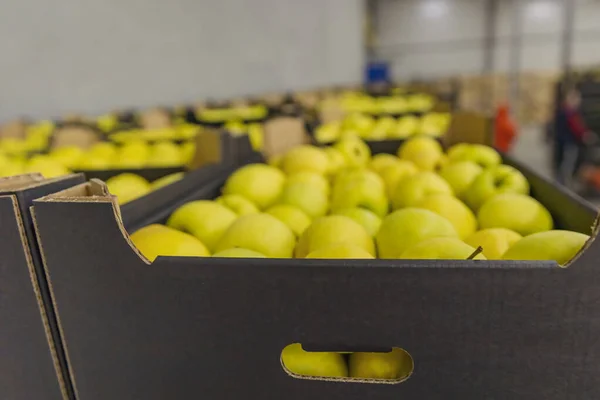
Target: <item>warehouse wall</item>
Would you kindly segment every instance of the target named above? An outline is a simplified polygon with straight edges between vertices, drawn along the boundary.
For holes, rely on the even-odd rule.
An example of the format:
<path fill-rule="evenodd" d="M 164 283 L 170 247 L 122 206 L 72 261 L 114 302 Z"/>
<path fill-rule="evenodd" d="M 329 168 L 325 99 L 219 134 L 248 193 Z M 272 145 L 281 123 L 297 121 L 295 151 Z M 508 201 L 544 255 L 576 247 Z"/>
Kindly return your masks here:
<path fill-rule="evenodd" d="M 481 73 L 483 65 L 485 2 L 481 0 L 378 0 L 377 22 L 379 45 L 377 53 L 381 58 L 391 60 L 395 77 L 404 78 Z M 521 68 L 525 70 L 557 70 L 560 66 L 560 44 L 562 25 L 562 0 L 523 0 L 521 16 L 523 23 L 523 32 Z M 600 55 L 597 44 L 600 40 L 600 0 L 577 0 L 576 25 L 573 60 L 575 65 L 588 65 L 600 62 Z M 512 33 L 512 1 L 500 0 L 499 5 L 496 30 L 497 46 L 495 67 L 496 71 L 506 71 L 510 68 L 509 51 Z"/>
<path fill-rule="evenodd" d="M 308 88 L 323 85 L 358 82 L 361 78 L 363 59 L 363 0 L 224 0 L 214 1 L 184 0 L 160 1 L 134 0 L 7 0 L 0 5 L 0 120 L 20 115 L 47 117 L 69 112 L 101 113 L 116 107 L 143 106 L 188 102 L 209 97 L 226 97 L 277 90 Z"/>

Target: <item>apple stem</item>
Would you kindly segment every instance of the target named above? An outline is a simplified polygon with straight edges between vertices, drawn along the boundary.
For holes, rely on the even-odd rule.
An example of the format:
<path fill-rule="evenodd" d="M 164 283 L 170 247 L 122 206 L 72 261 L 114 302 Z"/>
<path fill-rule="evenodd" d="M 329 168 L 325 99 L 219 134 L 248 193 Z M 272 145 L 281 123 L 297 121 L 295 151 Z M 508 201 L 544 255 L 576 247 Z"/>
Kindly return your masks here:
<path fill-rule="evenodd" d="M 482 246 L 478 246 L 475 250 L 467 259 L 468 260 L 472 260 L 483 251 L 483 250 Z"/>

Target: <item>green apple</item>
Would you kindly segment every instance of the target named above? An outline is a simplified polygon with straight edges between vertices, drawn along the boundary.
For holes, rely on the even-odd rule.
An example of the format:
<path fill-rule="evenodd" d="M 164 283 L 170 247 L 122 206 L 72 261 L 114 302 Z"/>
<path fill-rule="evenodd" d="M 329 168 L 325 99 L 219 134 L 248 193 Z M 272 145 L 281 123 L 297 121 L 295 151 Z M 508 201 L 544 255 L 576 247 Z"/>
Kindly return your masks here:
<path fill-rule="evenodd" d="M 452 189 L 446 181 L 434 172 L 423 171 L 414 175 L 406 177 L 399 182 L 394 190 L 391 200 L 393 209 L 397 209 L 405 207 L 411 207 L 416 205 L 429 195 L 438 194 L 447 194 L 452 195 Z"/>
<path fill-rule="evenodd" d="M 247 215 L 239 218 L 227 229 L 217 244 L 215 252 L 218 253 L 222 251 L 238 247 L 258 252 L 268 257 L 281 258 L 292 258 L 296 241 L 295 236 L 288 226 L 273 216 L 265 213 Z"/>
<path fill-rule="evenodd" d="M 204 200 L 198 200 L 184 204 L 172 213 L 167 222 L 168 226 L 191 234 L 200 240 L 214 253 L 217 244 L 225 232 L 238 217 L 237 214 L 225 206 L 214 201 Z"/>
<path fill-rule="evenodd" d="M 311 218 L 299 208 L 291 205 L 283 204 L 279 204 L 273 206 L 265 212 L 275 217 L 286 224 L 298 238 L 302 234 L 311 223 Z"/>
<path fill-rule="evenodd" d="M 223 194 L 237 194 L 246 198 L 258 206 L 259 210 L 264 210 L 274 204 L 281 195 L 286 178 L 284 174 L 278 169 L 274 167 L 262 164 L 249 164 L 235 171 L 226 181 L 223 190 Z"/>
<path fill-rule="evenodd" d="M 230 195 L 225 195 L 218 197 L 215 201 L 220 204 L 228 208 L 240 216 L 251 214 L 259 213 L 260 212 L 256 205 L 246 198 L 240 195 L 232 194 Z"/>
<path fill-rule="evenodd" d="M 313 184 L 305 182 L 296 182 L 294 183 L 286 183 L 277 204 L 284 204 L 294 206 L 298 208 L 312 218 L 323 216 L 329 211 L 329 204 L 328 195 L 322 191 L 316 190 Z"/>
<path fill-rule="evenodd" d="M 378 175 L 371 171 L 366 170 L 349 173 L 342 177 L 337 178 L 332 188 L 331 205 L 332 212 L 348 208 L 359 207 L 369 210 L 381 217 L 387 214 L 389 210 L 389 203 L 385 191 L 384 183 Z"/>
<path fill-rule="evenodd" d="M 380 258 L 389 258 L 387 259 L 399 258 L 406 249 L 415 244 L 429 238 L 436 237 L 451 237 L 458 238 L 458 234 L 450 221 L 443 217 L 429 210 L 414 208 L 404 208 L 390 214 L 383 219 L 380 229 L 376 236 L 376 241 Z"/>
<path fill-rule="evenodd" d="M 436 140 L 428 137 L 419 136 L 410 139 L 403 143 L 398 150 L 398 157 L 405 160 L 413 162 L 419 169 L 426 171 L 434 171 L 439 165 L 444 156 L 443 150 L 440 143 Z"/>
<path fill-rule="evenodd" d="M 449 183 L 457 197 L 462 197 L 466 191 L 483 170 L 478 164 L 470 161 L 460 161 L 462 162 L 451 163 L 444 166 L 438 174 Z"/>
<path fill-rule="evenodd" d="M 299 343 L 295 343 L 284 348 L 281 354 L 281 361 L 287 370 L 293 374 L 302 376 L 325 377 L 348 377 L 348 370 L 345 360 L 342 354 L 331 352 L 306 352 Z"/>
<path fill-rule="evenodd" d="M 350 218 L 362 225 L 365 229 L 371 236 L 375 236 L 379 229 L 381 224 L 381 219 L 378 215 L 371 211 L 367 209 L 359 207 L 352 208 L 346 208 L 337 210 L 331 213 L 337 215 L 342 215 Z"/>
<path fill-rule="evenodd" d="M 342 244 L 359 247 L 366 251 L 373 256 L 376 256 L 373 240 L 363 227 L 352 219 L 344 216 L 335 215 L 318 218 L 314 220 L 312 224 L 306 229 L 300 237 L 295 250 L 295 258 L 304 258 L 309 254 L 317 250 L 335 245 Z"/>
<path fill-rule="evenodd" d="M 308 145 L 301 145 L 290 150 L 283 156 L 281 168 L 285 173 L 289 175 L 303 171 L 310 171 L 324 175 L 328 173 L 330 168 L 329 162 L 329 158 L 323 150 L 317 147 Z"/>
<path fill-rule="evenodd" d="M 501 259 L 503 254 L 515 243 L 521 239 L 521 235 L 511 230 L 503 228 L 490 228 L 478 231 L 465 239 L 465 243 L 473 247 L 482 247 L 484 256 L 489 260 L 497 260 Z"/>
<path fill-rule="evenodd" d="M 262 254 L 255 251 L 242 248 L 232 248 L 220 252 L 213 255 L 213 257 L 232 258 L 266 258 L 266 256 Z"/>
<path fill-rule="evenodd" d="M 581 250 L 588 240 L 590 240 L 590 236 L 578 232 L 563 230 L 550 230 L 529 235 L 518 241 L 513 245 L 503 254 L 502 259 L 509 260 L 553 260 L 562 266 L 567 265 Z"/>
<path fill-rule="evenodd" d="M 489 198 L 501 193 L 516 193 L 525 195 L 529 193 L 529 183 L 523 174 L 513 167 L 506 165 L 499 165 L 485 170 L 477 176 L 467 190 L 463 194 L 466 203 L 475 211 L 479 209 Z"/>
<path fill-rule="evenodd" d="M 416 174 L 420 171 L 418 169 L 412 162 L 404 160 L 398 160 L 398 162 L 392 165 L 390 165 L 382 169 L 379 173 L 384 182 L 387 196 L 391 198 L 399 182 L 405 178 Z"/>
<path fill-rule="evenodd" d="M 346 137 L 336 142 L 333 147 L 339 151 L 344 157 L 346 165 L 350 167 L 366 167 L 371 157 L 371 151 L 366 143 L 358 138 Z"/>
<path fill-rule="evenodd" d="M 463 202 L 449 194 L 435 194 L 424 197 L 421 201 L 415 205 L 415 207 L 430 210 L 449 220 L 455 228 L 458 234 L 460 239 L 465 239 L 474 233 L 477 229 L 477 219 L 473 213 Z"/>
<path fill-rule="evenodd" d="M 185 173 L 183 172 L 177 172 L 179 173 L 175 173 L 167 175 L 154 181 L 150 184 L 150 187 L 151 191 L 157 190 L 158 189 L 164 187 L 181 180 L 184 177 Z"/>
<path fill-rule="evenodd" d="M 404 350 L 397 348 L 393 348 L 391 352 L 385 353 L 361 352 L 356 352 L 349 355 L 348 363 L 349 367 L 349 376 L 355 378 L 374 379 L 398 380 L 409 377 L 414 368 L 414 363 L 412 357 Z"/>
<path fill-rule="evenodd" d="M 328 147 L 323 150 L 327 154 L 329 161 L 329 173 L 332 175 L 336 174 L 337 172 L 346 167 L 346 160 L 343 154 L 338 150 L 332 147 Z"/>
<path fill-rule="evenodd" d="M 485 256 L 481 253 L 477 254 L 476 249 L 457 238 L 447 237 L 434 237 L 422 241 L 411 246 L 404 251 L 400 258 L 405 259 L 451 259 L 464 260 L 468 259 L 475 253 L 476 255 L 472 258 L 478 260 L 486 260 Z"/>
<path fill-rule="evenodd" d="M 290 184 L 297 183 L 297 182 L 310 184 L 317 190 L 321 191 L 327 195 L 329 195 L 330 190 L 329 181 L 322 175 L 314 172 L 306 171 L 295 173 L 288 176 L 287 183 Z"/>
<path fill-rule="evenodd" d="M 485 145 L 477 144 L 461 144 L 454 146 L 448 150 L 448 158 L 451 163 L 463 161 L 470 161 L 477 164 L 484 169 L 487 168 L 499 165 L 502 161 L 500 154 L 493 148 Z"/>
<path fill-rule="evenodd" d="M 348 244 L 335 244 L 335 245 L 324 247 L 314 251 L 307 255 L 306 258 L 327 259 L 374 259 L 375 257 L 359 246 Z"/>
<path fill-rule="evenodd" d="M 130 239 L 135 246 L 149 261 L 153 261 L 159 256 L 195 256 L 204 257 L 211 256 L 205 245 L 199 240 L 193 236 L 168 227 L 160 224 L 153 224 L 142 228 L 130 235 Z"/>
<path fill-rule="evenodd" d="M 124 204 L 145 195 L 151 191 L 151 184 L 145 179 L 138 175 L 130 173 L 125 173 L 109 178 L 106 182 L 109 192 L 117 197 L 119 204 Z"/>
<path fill-rule="evenodd" d="M 551 214 L 541 203 L 529 196 L 521 194 L 511 193 L 502 193 L 495 196 L 486 201 L 477 213 L 478 221 L 481 229 L 494 228 L 504 228 L 512 230 L 524 236 L 539 232 L 551 230 L 553 227 L 553 222 Z"/>
<path fill-rule="evenodd" d="M 395 156 L 391 154 L 382 153 L 377 155 L 373 156 L 369 165 L 369 168 L 381 176 L 381 173 L 386 167 L 395 165 L 399 163 L 400 159 Z"/>

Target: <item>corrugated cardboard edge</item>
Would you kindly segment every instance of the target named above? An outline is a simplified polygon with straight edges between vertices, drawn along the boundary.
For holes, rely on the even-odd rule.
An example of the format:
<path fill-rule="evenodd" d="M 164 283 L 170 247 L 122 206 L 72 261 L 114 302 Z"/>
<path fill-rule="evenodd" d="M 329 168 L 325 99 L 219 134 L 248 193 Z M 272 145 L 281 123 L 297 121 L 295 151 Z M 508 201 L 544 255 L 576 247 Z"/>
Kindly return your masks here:
<path fill-rule="evenodd" d="M 59 202 L 82 203 L 110 203 L 114 213 L 115 221 L 125 240 L 142 261 L 147 264 L 151 264 L 134 245 L 124 225 L 119 205 L 116 196 L 110 194 L 106 185 L 103 181 L 97 179 L 93 179 L 88 182 L 74 186 L 68 189 L 54 193 L 36 200 L 39 202 Z M 39 250 L 43 250 L 43 244 L 40 237 L 38 235 Z M 32 207 L 32 217 L 35 225 L 37 226 L 34 211 L 34 207 Z M 45 261 L 43 261 L 44 265 L 44 269 L 46 269 Z M 51 284 L 48 278 L 49 286 Z M 43 252 L 41 251 L 43 257 Z"/>
<path fill-rule="evenodd" d="M 43 304 L 43 300 L 41 296 L 41 289 L 37 280 L 32 256 L 30 247 L 31 245 L 28 241 L 26 234 L 22 216 L 18 204 L 17 200 L 15 195 L 9 195 L 12 201 L 13 209 L 19 230 L 19 234 L 21 238 L 22 248 L 25 255 L 30 279 L 44 328 L 46 339 L 53 362 L 54 367 L 62 396 L 64 400 L 69 400 L 65 377 L 62 372 L 59 360 L 56 346 L 52 338 L 48 315 Z"/>
<path fill-rule="evenodd" d="M 116 196 L 110 194 L 106 185 L 102 180 L 93 179 L 88 182 L 43 197 L 36 200 L 43 202 L 63 202 L 86 203 L 110 203 L 112 207 L 115 217 L 115 221 L 125 240 L 144 263 L 151 264 L 137 249 L 131 241 L 122 221 L 120 210 Z M 63 347 L 68 364 L 72 365 L 67 341 L 61 320 L 58 306 L 55 299 L 54 291 L 45 256 L 43 241 L 40 235 L 35 214 L 35 207 L 31 206 L 31 214 L 42 261 L 42 265 L 51 295 L 53 309 L 55 310 L 57 323 L 60 334 L 63 339 Z M 69 368 L 69 373 L 71 381 L 76 398 L 80 398 L 77 386 L 77 382 L 74 368 Z M 66 389 L 62 380 L 61 383 L 61 388 L 65 400 L 69 400 L 66 396 Z M 47 337 L 50 333 L 48 324 L 45 321 L 45 326 Z M 55 368 L 58 368 L 58 360 L 53 353 Z M 41 297 L 38 297 L 38 304 L 41 305 Z"/>

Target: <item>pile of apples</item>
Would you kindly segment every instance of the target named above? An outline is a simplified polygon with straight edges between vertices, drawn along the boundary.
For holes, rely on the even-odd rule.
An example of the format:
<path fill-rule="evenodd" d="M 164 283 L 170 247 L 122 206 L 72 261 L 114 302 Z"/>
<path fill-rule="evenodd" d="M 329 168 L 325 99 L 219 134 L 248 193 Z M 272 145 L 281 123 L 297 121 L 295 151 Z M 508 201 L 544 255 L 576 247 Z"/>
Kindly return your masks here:
<path fill-rule="evenodd" d="M 206 108 L 196 111 L 196 118 L 201 122 L 214 124 L 223 123 L 234 120 L 251 121 L 257 121 L 266 118 L 268 114 L 268 108 L 263 105 L 246 105 L 240 106 L 218 108 Z"/>
<path fill-rule="evenodd" d="M 184 123 L 186 124 L 177 124 L 173 126 L 153 129 L 143 129 L 139 128 L 116 131 L 110 134 L 108 138 L 111 141 L 117 143 L 124 143 L 131 140 L 158 141 L 168 141 L 191 140 L 195 138 L 199 131 L 199 127 L 196 125 Z"/>
<path fill-rule="evenodd" d="M 494 149 L 480 145 L 460 144 L 443 151 L 438 141 L 427 137 L 416 137 L 404 143 L 395 154 L 381 154 L 371 157 L 369 147 L 357 137 L 348 137 L 327 148 L 302 145 L 269 160 L 269 164 L 252 164 L 241 167 L 228 178 L 222 189 L 222 195 L 214 200 L 199 200 L 186 203 L 174 211 L 165 224 L 151 224 L 131 234 L 131 241 L 150 262 L 160 255 L 247 258 L 371 259 L 476 259 L 538 260 L 553 260 L 562 265 L 567 264 L 589 240 L 589 236 L 578 232 L 554 230 L 552 217 L 546 208 L 529 194 L 529 183 L 520 171 L 501 163 L 502 159 Z M 349 353 L 307 351 L 296 342 L 286 347 L 280 358 L 289 374 L 331 378 L 384 379 L 400 381 L 409 377 L 414 367 L 412 357 L 402 349 L 394 349 L 388 353 L 355 352 Z"/>
<path fill-rule="evenodd" d="M 140 139 L 131 139 L 120 145 L 108 142 L 100 142 L 85 150 L 76 146 L 65 146 L 54 149 L 45 154 L 36 154 L 29 157 L 23 156 L 8 156 L 0 153 L 0 177 L 37 172 L 47 178 L 51 178 L 69 174 L 74 170 L 84 170 L 134 169 L 153 167 L 158 168 L 183 166 L 190 162 L 195 153 L 195 142 L 190 141 L 180 144 L 170 141 L 162 141 L 150 143 Z"/>
<path fill-rule="evenodd" d="M 160 255 L 236 257 L 387 259 L 470 259 L 553 260 L 562 265 L 569 262 L 590 237 L 578 232 L 554 229 L 552 216 L 541 203 L 529 195 L 529 183 L 522 173 L 509 165 L 503 165 L 501 157 L 494 149 L 481 145 L 461 144 L 451 147 L 446 154 L 437 140 L 426 137 L 416 137 L 402 144 L 395 155 L 381 154 L 371 157 L 368 146 L 358 138 L 348 137 L 327 148 L 304 145 L 294 148 L 265 164 L 252 164 L 241 167 L 228 178 L 222 190 L 222 196 L 214 200 L 197 200 L 183 205 L 172 214 L 165 225 L 150 225 L 132 234 L 132 241 L 150 261 Z"/>
<path fill-rule="evenodd" d="M 377 118 L 364 114 L 355 113 L 347 115 L 343 120 L 330 122 L 320 125 L 315 131 L 315 138 L 318 143 L 328 143 L 333 142 L 345 136 L 358 136 L 363 139 L 373 141 L 377 140 L 398 139 L 406 139 L 415 136 L 423 135 L 433 137 L 441 137 L 448 131 L 451 121 L 451 113 L 435 113 L 431 112 L 419 117 L 411 115 L 396 118 L 389 116 Z"/>
<path fill-rule="evenodd" d="M 123 173 L 110 178 L 106 182 L 108 188 L 110 193 L 116 196 L 120 205 L 127 203 L 154 191 L 178 181 L 184 177 L 184 172 L 178 172 L 176 173 L 170 174 L 151 182 L 139 175 L 131 173 Z"/>
<path fill-rule="evenodd" d="M 323 100 L 319 106 L 322 110 L 328 107 L 340 107 L 344 112 L 351 113 L 360 113 L 374 115 L 396 115 L 410 113 L 422 113 L 431 111 L 435 104 L 435 100 L 432 96 L 422 93 L 405 95 L 401 94 L 395 94 L 388 96 L 373 97 L 366 93 L 362 92 L 357 92 L 349 91 L 342 94 L 338 97 L 330 97 Z"/>

